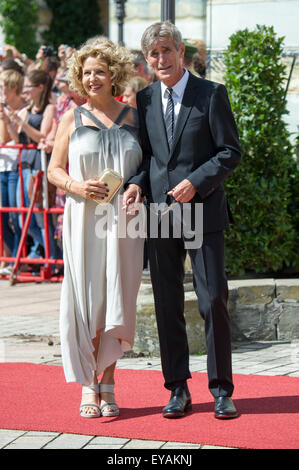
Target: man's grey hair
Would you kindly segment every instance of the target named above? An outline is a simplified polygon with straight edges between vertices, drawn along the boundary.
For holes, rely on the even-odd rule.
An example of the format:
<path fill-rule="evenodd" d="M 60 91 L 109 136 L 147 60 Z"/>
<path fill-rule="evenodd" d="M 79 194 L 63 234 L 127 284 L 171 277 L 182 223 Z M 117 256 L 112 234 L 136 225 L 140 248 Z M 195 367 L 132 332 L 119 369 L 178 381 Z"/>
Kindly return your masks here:
<path fill-rule="evenodd" d="M 142 36 L 141 41 L 141 46 L 143 54 L 147 56 L 150 48 L 153 44 L 159 40 L 168 39 L 173 41 L 176 49 L 179 50 L 182 42 L 182 36 L 180 32 L 176 26 L 168 21 L 163 22 L 158 22 L 151 25 L 145 30 Z"/>

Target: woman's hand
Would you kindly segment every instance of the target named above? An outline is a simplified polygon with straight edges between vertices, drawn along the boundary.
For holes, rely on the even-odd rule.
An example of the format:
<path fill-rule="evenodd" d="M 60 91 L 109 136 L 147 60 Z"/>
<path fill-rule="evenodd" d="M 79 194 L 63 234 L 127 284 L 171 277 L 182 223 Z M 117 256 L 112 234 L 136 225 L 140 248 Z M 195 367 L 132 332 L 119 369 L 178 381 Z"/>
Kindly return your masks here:
<path fill-rule="evenodd" d="M 5 44 L 3 48 L 4 49 L 6 58 L 10 57 L 17 58 L 22 60 L 22 56 L 18 49 L 14 46 L 9 44 Z"/>
<path fill-rule="evenodd" d="M 45 58 L 43 54 L 44 50 L 46 47 L 46 45 L 41 45 L 36 54 L 36 60 L 45 60 Z"/>
<path fill-rule="evenodd" d="M 58 56 L 61 62 L 61 66 L 64 68 L 66 67 L 66 63 L 69 58 L 70 58 L 72 54 L 74 49 L 70 46 L 63 44 L 61 44 L 58 48 Z"/>
<path fill-rule="evenodd" d="M 0 120 L 4 121 L 4 122 L 6 125 L 10 123 L 10 120 L 4 109 L 4 108 L 3 104 L 0 104 Z"/>
<path fill-rule="evenodd" d="M 66 45 L 62 44 L 58 47 L 58 57 L 61 62 L 61 64 L 64 68 L 66 65 L 66 55 L 65 46 Z"/>
<path fill-rule="evenodd" d="M 7 110 L 9 120 L 14 123 L 15 123 L 19 126 L 21 126 L 23 123 L 23 121 L 19 115 L 14 111 L 10 109 Z"/>
<path fill-rule="evenodd" d="M 86 199 L 100 200 L 102 201 L 109 195 L 109 190 L 107 184 L 96 179 L 92 178 L 82 182 L 74 181 L 67 186 L 70 187 L 71 185 L 70 192 L 78 195 Z"/>
<path fill-rule="evenodd" d="M 53 143 L 44 138 L 41 138 L 39 142 L 37 148 L 40 150 L 44 150 L 47 154 L 51 153 L 53 149 Z"/>

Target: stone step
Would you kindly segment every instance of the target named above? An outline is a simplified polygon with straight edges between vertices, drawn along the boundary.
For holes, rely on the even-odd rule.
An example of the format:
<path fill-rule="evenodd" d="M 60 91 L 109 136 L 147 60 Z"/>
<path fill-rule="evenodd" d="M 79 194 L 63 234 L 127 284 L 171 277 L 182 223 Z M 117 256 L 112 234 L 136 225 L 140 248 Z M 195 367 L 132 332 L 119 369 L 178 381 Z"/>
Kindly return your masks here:
<path fill-rule="evenodd" d="M 232 342 L 249 341 L 274 340 L 293 341 L 299 339 L 299 279 L 253 279 L 249 280 L 237 280 L 229 281 L 229 301 L 228 306 L 232 328 Z M 145 272 L 137 299 L 137 324 L 134 351 L 155 355 L 159 355 L 159 344 L 156 324 L 154 300 L 149 275 Z M 204 322 L 199 314 L 196 295 L 193 288 L 192 275 L 188 272 L 185 279 L 185 314 L 190 354 L 199 354 L 206 351 L 204 328 Z"/>

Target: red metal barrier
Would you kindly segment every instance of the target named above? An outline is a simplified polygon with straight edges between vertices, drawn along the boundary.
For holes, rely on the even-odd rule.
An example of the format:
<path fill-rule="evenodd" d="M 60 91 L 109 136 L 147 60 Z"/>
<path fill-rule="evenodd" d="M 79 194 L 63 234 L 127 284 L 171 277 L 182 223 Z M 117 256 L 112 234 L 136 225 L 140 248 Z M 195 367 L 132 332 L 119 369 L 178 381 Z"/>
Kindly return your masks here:
<path fill-rule="evenodd" d="M 20 193 L 21 199 L 21 207 L 0 207 L 0 261 L 10 262 L 14 262 L 14 264 L 11 275 L 0 275 L 0 279 L 10 279 L 10 286 L 18 282 L 40 282 L 44 281 L 53 282 L 57 282 L 62 281 L 63 275 L 52 275 L 51 265 L 63 265 L 63 259 L 55 259 L 51 258 L 50 247 L 49 222 L 48 216 L 54 213 L 61 214 L 65 211 L 61 208 L 48 208 L 47 182 L 44 171 L 39 170 L 36 175 L 30 205 L 29 207 L 25 207 L 24 188 L 21 161 L 21 152 L 23 148 L 30 149 L 37 148 L 34 144 L 27 145 L 18 144 L 14 145 L 1 145 L 0 148 L 15 148 L 19 150 L 18 160 L 19 164 Z M 16 212 L 21 214 L 22 226 L 22 233 L 16 256 L 12 257 L 3 256 L 3 231 L 2 214 Z M 42 213 L 44 218 L 44 228 L 45 236 L 44 244 L 45 254 L 44 258 L 28 258 L 26 250 L 26 242 L 28 230 L 33 213 Z M 30 271 L 18 273 L 20 264 L 38 264 L 43 265 L 40 269 L 40 275 L 33 275 Z M 44 201 L 42 209 L 34 207 L 38 190 L 44 177 L 45 184 L 43 188 L 44 196 Z"/>

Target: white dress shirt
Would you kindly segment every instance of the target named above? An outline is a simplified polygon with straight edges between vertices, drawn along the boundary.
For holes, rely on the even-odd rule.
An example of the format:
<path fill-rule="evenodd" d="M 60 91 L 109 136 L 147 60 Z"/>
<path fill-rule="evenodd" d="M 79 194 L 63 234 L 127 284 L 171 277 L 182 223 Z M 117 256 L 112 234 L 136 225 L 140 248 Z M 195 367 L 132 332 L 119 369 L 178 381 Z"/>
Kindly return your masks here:
<path fill-rule="evenodd" d="M 179 113 L 181 106 L 182 100 L 189 76 L 189 72 L 185 68 L 185 71 L 181 79 L 172 87 L 173 91 L 172 95 L 174 104 L 174 130 L 176 125 L 176 124 Z M 164 118 L 165 118 L 167 104 L 168 98 L 167 86 L 161 82 L 161 89 L 162 107 Z"/>

